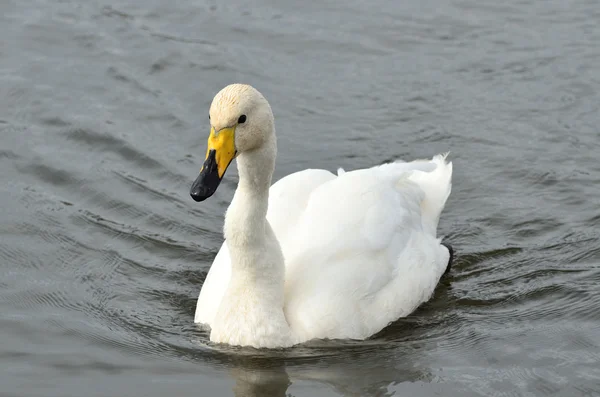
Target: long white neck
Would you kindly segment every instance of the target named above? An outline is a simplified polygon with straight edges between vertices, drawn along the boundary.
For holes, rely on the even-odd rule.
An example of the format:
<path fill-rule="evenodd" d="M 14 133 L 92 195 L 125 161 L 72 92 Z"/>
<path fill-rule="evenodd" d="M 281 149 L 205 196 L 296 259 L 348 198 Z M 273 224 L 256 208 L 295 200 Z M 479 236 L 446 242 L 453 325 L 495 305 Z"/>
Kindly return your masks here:
<path fill-rule="evenodd" d="M 251 345 L 257 347 L 272 347 L 289 346 L 293 344 L 293 338 L 283 312 L 285 267 L 283 255 L 279 243 L 266 218 L 270 186 L 276 157 L 276 142 L 274 137 L 258 149 L 241 153 L 237 158 L 239 177 L 238 187 L 225 218 L 224 233 L 231 260 L 231 278 L 211 331 L 211 340 L 237 345 Z"/>
<path fill-rule="evenodd" d="M 273 173 L 276 154 L 276 146 L 274 142 L 252 151 L 241 153 L 237 158 L 239 177 L 238 186 L 231 204 L 226 213 L 224 231 L 230 250 L 237 248 L 246 249 L 248 244 L 254 244 L 264 243 L 263 239 L 265 232 L 265 227 L 268 223 L 266 217 L 268 206 L 269 190 Z"/>

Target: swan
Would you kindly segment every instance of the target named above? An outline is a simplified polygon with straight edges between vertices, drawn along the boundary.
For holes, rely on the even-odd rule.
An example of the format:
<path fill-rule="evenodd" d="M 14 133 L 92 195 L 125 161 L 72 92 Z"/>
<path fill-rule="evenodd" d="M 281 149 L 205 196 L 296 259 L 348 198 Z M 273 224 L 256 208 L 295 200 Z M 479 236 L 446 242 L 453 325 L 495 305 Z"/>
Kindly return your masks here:
<path fill-rule="evenodd" d="M 258 90 L 244 83 L 225 86 L 214 98 L 208 112 L 211 126 L 205 160 L 199 175 L 192 185 L 190 195 L 197 203 L 213 196 L 233 158 L 237 160 L 239 175 L 238 185 L 225 217 L 223 232 L 225 240 L 212 265 L 199 294 L 194 322 L 210 327 L 210 342 L 259 348 L 285 348 L 314 339 L 366 339 L 397 319 L 408 315 L 431 297 L 438 282 L 452 262 L 452 248 L 436 236 L 438 221 L 451 190 L 452 163 L 446 161 L 446 154 L 436 155 L 430 160 L 407 162 L 398 161 L 369 168 L 345 172 L 340 169 L 337 176 L 327 170 L 309 169 L 288 175 L 271 186 L 277 151 L 274 117 L 270 105 Z"/>

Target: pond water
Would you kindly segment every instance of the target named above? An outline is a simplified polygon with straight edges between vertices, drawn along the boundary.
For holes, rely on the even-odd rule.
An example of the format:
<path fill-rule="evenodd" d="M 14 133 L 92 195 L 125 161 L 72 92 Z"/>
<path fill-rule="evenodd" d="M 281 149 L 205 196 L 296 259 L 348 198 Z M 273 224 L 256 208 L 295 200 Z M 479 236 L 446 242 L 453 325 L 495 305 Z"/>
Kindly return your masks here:
<path fill-rule="evenodd" d="M 3 0 L 0 4 L 0 376 L 1 396 L 287 396 L 593 396 L 600 392 L 600 23 L 600 8 L 596 1 L 493 1 L 489 0 L 325 1 L 86 0 Z M 253 84 L 272 102 L 280 145 L 275 180 L 303 168 L 362 168 L 398 158 L 409 160 L 448 151 L 454 164 L 453 190 L 438 229 L 456 249 L 456 265 L 428 303 L 366 342 L 319 341 L 284 351 L 270 352 L 214 346 L 193 323 L 195 303 L 210 264 L 222 242 L 223 216 L 237 183 L 237 169 L 232 166 L 215 197 L 199 205 L 187 195 L 205 155 L 209 105 L 216 92 L 233 81 Z"/>

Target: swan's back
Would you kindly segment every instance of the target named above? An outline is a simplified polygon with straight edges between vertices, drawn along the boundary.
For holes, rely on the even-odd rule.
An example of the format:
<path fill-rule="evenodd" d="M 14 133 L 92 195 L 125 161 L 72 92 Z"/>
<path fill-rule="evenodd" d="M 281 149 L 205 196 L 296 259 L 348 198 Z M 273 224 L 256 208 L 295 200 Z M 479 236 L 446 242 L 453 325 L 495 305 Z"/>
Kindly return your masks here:
<path fill-rule="evenodd" d="M 409 314 L 431 296 L 448 263 L 449 253 L 436 236 L 437 223 L 451 188 L 452 164 L 445 161 L 445 156 L 436 156 L 432 161 L 400 162 L 345 173 L 334 179 L 318 186 L 310 196 L 306 207 L 293 229 L 293 235 L 288 237 L 289 244 L 284 251 L 286 259 L 286 289 L 285 312 L 292 329 L 300 335 L 300 339 L 325 338 L 347 338 L 362 339 L 376 333 L 392 321 Z"/>

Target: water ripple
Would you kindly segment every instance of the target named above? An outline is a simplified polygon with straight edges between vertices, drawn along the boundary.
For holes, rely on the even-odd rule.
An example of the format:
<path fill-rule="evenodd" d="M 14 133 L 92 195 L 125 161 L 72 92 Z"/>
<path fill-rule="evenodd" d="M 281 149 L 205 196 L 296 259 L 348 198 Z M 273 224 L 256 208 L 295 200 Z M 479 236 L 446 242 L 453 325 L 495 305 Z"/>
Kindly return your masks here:
<path fill-rule="evenodd" d="M 147 155 L 138 151 L 125 141 L 121 139 L 106 133 L 105 134 L 87 129 L 77 128 L 64 132 L 65 137 L 69 140 L 80 143 L 93 150 L 110 151 L 119 155 L 121 159 L 128 163 L 133 163 L 135 167 L 144 168 L 162 168 L 161 163 Z"/>
<path fill-rule="evenodd" d="M 229 2 L 126 0 L 119 3 L 36 0 L 0 2 L 0 30 L 3 40 L 0 69 L 0 116 L 2 179 L 0 190 L 0 368 L 3 395 L 25 396 L 132 395 L 198 394 L 252 396 L 317 395 L 574 396 L 598 394 L 600 347 L 600 240 L 598 206 L 600 171 L 597 153 L 600 95 L 598 6 L 593 2 L 514 2 L 438 1 L 314 3 L 286 2 Z M 198 206 L 188 198 L 189 187 L 205 154 L 206 111 L 215 92 L 232 80 L 255 84 L 270 100 L 276 117 L 279 143 L 276 178 L 309 167 L 354 169 L 398 158 L 424 158 L 449 149 L 455 166 L 453 192 L 439 224 L 440 232 L 456 249 L 456 263 L 427 303 L 366 341 L 314 341 L 289 349 L 268 351 L 211 344 L 208 331 L 193 324 L 196 299 L 222 241 L 223 216 L 238 180 L 233 166 L 212 200 Z"/>

